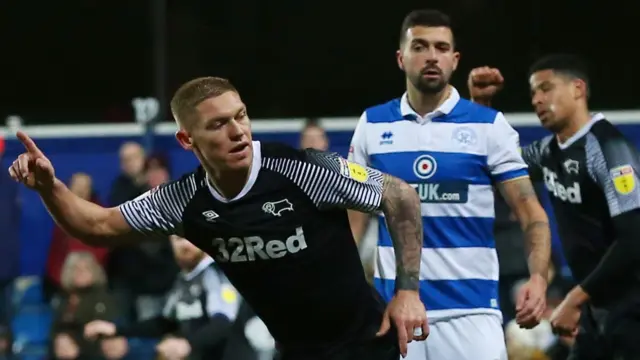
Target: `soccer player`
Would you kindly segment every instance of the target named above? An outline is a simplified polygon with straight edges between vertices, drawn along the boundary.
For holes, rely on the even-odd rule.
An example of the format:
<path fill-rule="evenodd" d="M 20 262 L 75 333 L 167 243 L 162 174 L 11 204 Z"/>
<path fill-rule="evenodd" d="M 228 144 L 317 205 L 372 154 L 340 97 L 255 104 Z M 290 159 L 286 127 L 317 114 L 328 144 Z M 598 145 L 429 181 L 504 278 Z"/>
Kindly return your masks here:
<path fill-rule="evenodd" d="M 412 12 L 404 19 L 397 56 L 398 66 L 406 73 L 406 93 L 400 98 L 367 109 L 360 119 L 352 140 L 350 159 L 392 174 L 412 184 L 420 196 L 425 236 L 422 253 L 422 266 L 420 276 L 420 297 L 428 309 L 431 334 L 427 342 L 410 344 L 409 359 L 428 359 L 483 360 L 507 359 L 498 298 L 498 261 L 493 237 L 494 205 L 493 184 L 499 188 L 522 226 L 529 249 L 528 261 L 530 278 L 519 294 L 516 318 L 521 327 L 533 327 L 538 323 L 544 309 L 550 246 L 550 234 L 547 216 L 538 201 L 519 152 L 518 135 L 509 125 L 501 113 L 461 98 L 456 89 L 447 83 L 457 66 L 459 58 L 448 17 L 438 11 L 422 10 Z M 400 255 L 393 249 L 388 222 L 379 221 L 380 226 L 375 281 L 376 286 L 385 299 L 391 299 L 397 286 L 395 261 Z M 353 233 L 361 235 L 369 216 L 354 212 L 351 216 Z"/>
<path fill-rule="evenodd" d="M 585 64 L 579 57 L 565 54 L 553 54 L 539 60 L 530 68 L 529 75 L 533 107 L 543 126 L 554 133 L 524 148 L 522 153 L 534 181 L 544 182 L 550 196 L 566 258 L 578 285 L 571 290 L 551 317 L 552 326 L 561 334 L 570 335 L 578 332 L 570 359 L 638 359 L 640 355 L 640 343 L 637 335 L 640 331 L 640 272 L 637 264 L 640 259 L 640 191 L 638 187 L 639 155 L 634 146 L 600 113 L 590 114 L 588 107 L 589 81 Z M 498 70 L 486 67 L 472 70 L 469 79 L 471 94 L 476 101 L 488 104 L 502 86 L 503 79 Z"/>
<path fill-rule="evenodd" d="M 193 151 L 201 165 L 198 169 L 116 208 L 104 208 L 79 199 L 55 175 L 53 165 L 25 132 L 16 134 L 27 150 L 9 168 L 12 177 L 38 192 L 53 217 L 64 230 L 92 245 L 106 246 L 128 241 L 133 242 L 157 235 L 160 240 L 174 234 L 185 237 L 212 256 L 237 290 L 265 323 L 279 345 L 284 359 L 390 359 L 406 353 L 407 343 L 412 340 L 424 340 L 428 334 L 426 315 L 418 294 L 421 245 L 423 238 L 419 199 L 413 188 L 399 179 L 347 161 L 335 154 L 253 141 L 247 110 L 234 86 L 226 79 L 207 77 L 189 81 L 178 89 L 170 104 L 179 128 L 175 136 L 183 148 Z M 346 208 L 385 213 L 398 255 L 397 263 L 396 294 L 386 308 L 366 281 L 349 225 Z"/>

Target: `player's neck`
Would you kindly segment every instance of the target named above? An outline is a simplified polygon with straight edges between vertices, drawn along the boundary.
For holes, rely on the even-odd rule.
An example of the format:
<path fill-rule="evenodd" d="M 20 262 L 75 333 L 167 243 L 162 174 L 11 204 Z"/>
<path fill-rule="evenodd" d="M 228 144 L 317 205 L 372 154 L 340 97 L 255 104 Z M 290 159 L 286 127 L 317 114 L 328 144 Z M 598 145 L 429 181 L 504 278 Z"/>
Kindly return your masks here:
<path fill-rule="evenodd" d="M 407 96 L 409 104 L 413 110 L 421 116 L 423 116 L 437 109 L 440 105 L 446 101 L 449 96 L 452 88 L 448 85 L 443 89 L 436 93 L 424 93 L 417 89 L 412 84 L 408 83 L 407 90 Z"/>
<path fill-rule="evenodd" d="M 251 171 L 251 167 L 245 169 L 231 170 L 217 170 L 213 168 L 206 169 L 207 171 L 209 182 L 218 193 L 227 199 L 233 199 L 240 193 L 246 184 Z"/>
<path fill-rule="evenodd" d="M 579 111 L 577 111 L 569 120 L 566 127 L 560 130 L 556 135 L 560 143 L 564 143 L 574 135 L 591 121 L 591 117 L 587 109 Z"/>

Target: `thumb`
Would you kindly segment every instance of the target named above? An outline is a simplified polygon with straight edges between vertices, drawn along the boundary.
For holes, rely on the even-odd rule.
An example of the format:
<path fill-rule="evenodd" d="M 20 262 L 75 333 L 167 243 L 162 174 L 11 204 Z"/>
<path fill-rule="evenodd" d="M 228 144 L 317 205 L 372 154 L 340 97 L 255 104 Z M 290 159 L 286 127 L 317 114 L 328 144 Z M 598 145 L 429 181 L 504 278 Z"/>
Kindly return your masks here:
<path fill-rule="evenodd" d="M 382 324 L 381 325 L 378 332 L 376 334 L 377 337 L 383 336 L 389 331 L 390 327 L 390 321 L 389 317 L 388 312 L 385 312 L 383 316 Z"/>

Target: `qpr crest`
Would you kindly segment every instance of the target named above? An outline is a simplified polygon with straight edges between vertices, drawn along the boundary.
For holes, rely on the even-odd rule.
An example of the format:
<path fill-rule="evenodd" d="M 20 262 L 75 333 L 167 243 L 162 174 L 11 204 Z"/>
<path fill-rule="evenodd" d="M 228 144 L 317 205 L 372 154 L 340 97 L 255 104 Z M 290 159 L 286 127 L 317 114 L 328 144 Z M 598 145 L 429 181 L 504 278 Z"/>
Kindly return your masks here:
<path fill-rule="evenodd" d="M 437 163 L 435 159 L 430 155 L 421 155 L 414 161 L 413 168 L 415 174 L 418 178 L 423 179 L 428 179 L 432 177 L 435 173 L 437 169 Z"/>

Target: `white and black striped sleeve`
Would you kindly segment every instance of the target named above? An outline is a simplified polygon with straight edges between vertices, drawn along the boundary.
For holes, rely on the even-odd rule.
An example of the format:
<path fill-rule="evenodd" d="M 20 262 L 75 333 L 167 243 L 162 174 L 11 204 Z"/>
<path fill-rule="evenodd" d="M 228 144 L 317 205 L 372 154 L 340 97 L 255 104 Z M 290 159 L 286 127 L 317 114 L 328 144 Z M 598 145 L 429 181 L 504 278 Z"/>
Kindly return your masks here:
<path fill-rule="evenodd" d="M 528 167 L 529 176 L 534 182 L 543 180 L 542 167 L 541 163 L 543 155 L 548 150 L 548 146 L 551 140 L 552 140 L 552 136 L 548 136 L 540 140 L 534 142 L 525 147 L 521 148 L 521 154 L 523 159 Z"/>
<path fill-rule="evenodd" d="M 189 202 L 197 190 L 197 186 L 195 178 L 195 173 L 180 179 L 160 186 L 149 191 L 135 199 L 122 204 L 119 208 L 126 220 L 133 229 L 145 235 L 152 237 L 157 237 L 165 239 L 169 235 L 177 234 L 182 236 L 182 220 L 183 212 Z"/>
<path fill-rule="evenodd" d="M 304 153 L 303 159 L 276 158 L 263 158 L 263 166 L 273 171 L 280 173 L 295 183 L 301 190 L 305 192 L 318 208 L 341 207 L 366 212 L 373 212 L 379 210 L 381 206 L 384 182 L 384 174 L 377 170 L 348 161 L 337 154 L 307 149 Z"/>

